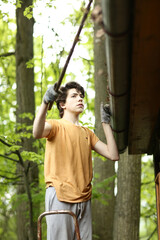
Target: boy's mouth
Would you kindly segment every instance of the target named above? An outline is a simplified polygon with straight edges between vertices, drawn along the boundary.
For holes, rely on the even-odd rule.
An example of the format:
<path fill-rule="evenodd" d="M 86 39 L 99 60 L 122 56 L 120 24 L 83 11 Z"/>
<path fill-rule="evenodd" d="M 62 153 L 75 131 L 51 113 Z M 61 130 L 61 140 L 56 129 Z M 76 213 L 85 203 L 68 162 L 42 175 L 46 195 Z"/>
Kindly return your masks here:
<path fill-rule="evenodd" d="M 76 105 L 82 108 L 85 106 L 82 104 L 80 104 Z"/>

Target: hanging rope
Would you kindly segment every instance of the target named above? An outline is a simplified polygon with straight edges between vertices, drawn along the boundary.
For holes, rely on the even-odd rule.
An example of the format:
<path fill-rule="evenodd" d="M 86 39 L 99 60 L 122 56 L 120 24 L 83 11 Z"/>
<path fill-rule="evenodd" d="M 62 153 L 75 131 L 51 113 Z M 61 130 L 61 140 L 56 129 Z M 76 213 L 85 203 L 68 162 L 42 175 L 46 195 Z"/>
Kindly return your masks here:
<path fill-rule="evenodd" d="M 56 90 L 57 92 L 61 84 L 67 68 L 72 55 L 75 47 L 78 41 L 79 41 L 79 37 L 83 27 L 86 19 L 90 10 L 91 4 L 93 1 L 94 0 L 90 0 L 86 9 L 85 8 L 85 12 L 81 21 L 81 23 L 78 30 L 74 40 L 68 56 L 62 71 L 58 81 L 57 84 L 55 91 Z M 49 111 L 52 107 L 53 103 L 50 103 L 48 109 Z"/>

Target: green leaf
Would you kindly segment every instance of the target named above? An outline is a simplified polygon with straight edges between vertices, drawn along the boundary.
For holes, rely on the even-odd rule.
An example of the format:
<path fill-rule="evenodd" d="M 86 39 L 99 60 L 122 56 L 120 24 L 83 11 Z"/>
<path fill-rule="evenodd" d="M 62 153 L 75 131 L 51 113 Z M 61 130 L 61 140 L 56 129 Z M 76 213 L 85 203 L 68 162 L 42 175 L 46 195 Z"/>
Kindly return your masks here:
<path fill-rule="evenodd" d="M 28 18 L 30 20 L 33 16 L 33 5 L 29 5 L 31 6 L 25 8 L 24 12 L 24 16 Z"/>
<path fill-rule="evenodd" d="M 34 58 L 30 59 L 27 63 L 26 61 L 26 67 L 29 68 L 33 68 L 34 66 Z"/>
<path fill-rule="evenodd" d="M 9 147 L 10 151 L 13 152 L 14 152 L 21 149 L 22 147 L 23 146 L 15 145 L 11 145 L 13 146 Z"/>
<path fill-rule="evenodd" d="M 25 113 L 19 114 L 19 117 L 23 119 L 28 118 L 28 119 L 33 120 L 33 116 L 34 117 L 32 113 L 28 112 L 29 113 Z"/>
<path fill-rule="evenodd" d="M 22 0 L 17 0 L 16 3 L 16 8 L 21 8 L 22 2 Z"/>

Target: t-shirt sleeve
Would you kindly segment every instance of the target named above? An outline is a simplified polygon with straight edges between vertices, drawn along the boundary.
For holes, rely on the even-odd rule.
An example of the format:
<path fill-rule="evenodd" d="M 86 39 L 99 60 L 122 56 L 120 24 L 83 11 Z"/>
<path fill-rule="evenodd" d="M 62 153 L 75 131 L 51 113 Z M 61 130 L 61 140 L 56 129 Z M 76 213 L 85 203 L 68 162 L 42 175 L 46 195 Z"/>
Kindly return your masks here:
<path fill-rule="evenodd" d="M 49 122 L 47 123 L 51 124 L 52 128 L 50 132 L 46 137 L 47 140 L 51 139 L 56 133 L 58 126 L 58 124 L 56 120 L 51 119 L 47 119 L 46 122 Z"/>
<path fill-rule="evenodd" d="M 90 137 L 91 145 L 92 150 L 93 149 L 95 145 L 99 140 L 99 139 L 95 134 L 93 131 L 89 130 Z"/>

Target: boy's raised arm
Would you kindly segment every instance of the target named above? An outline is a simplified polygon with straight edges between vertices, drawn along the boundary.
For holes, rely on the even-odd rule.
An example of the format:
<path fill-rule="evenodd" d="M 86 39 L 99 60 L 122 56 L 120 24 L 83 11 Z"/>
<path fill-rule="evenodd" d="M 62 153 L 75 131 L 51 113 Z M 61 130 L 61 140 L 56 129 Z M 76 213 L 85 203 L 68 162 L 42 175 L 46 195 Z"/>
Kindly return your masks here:
<path fill-rule="evenodd" d="M 44 137 L 46 137 L 49 133 L 51 129 L 51 125 L 44 120 L 46 120 L 46 116 L 48 108 L 48 104 L 55 101 L 58 95 L 58 94 L 55 90 L 55 85 L 54 85 L 50 87 L 49 87 L 46 92 L 44 96 L 43 101 L 37 114 L 34 121 L 33 126 L 33 136 L 37 139 Z"/>
<path fill-rule="evenodd" d="M 35 118 L 33 125 L 33 136 L 37 139 L 44 137 L 46 137 L 49 133 L 51 129 L 50 123 L 49 125 L 45 120 L 46 120 L 46 115 L 48 108 L 48 104 L 45 104 L 43 101 L 38 112 Z"/>

